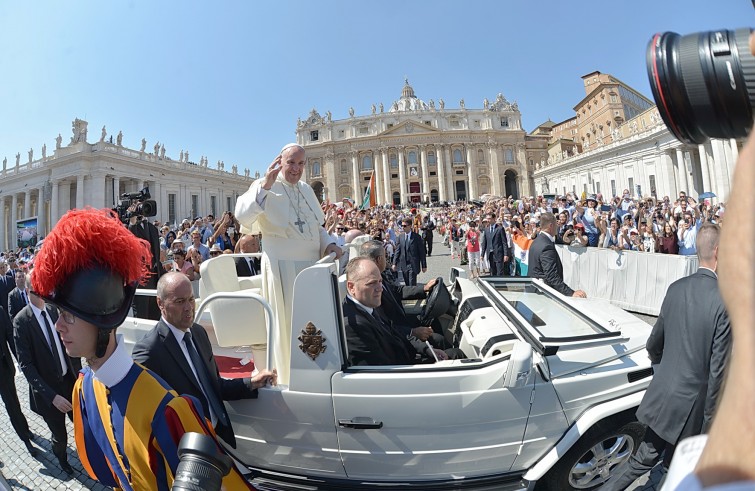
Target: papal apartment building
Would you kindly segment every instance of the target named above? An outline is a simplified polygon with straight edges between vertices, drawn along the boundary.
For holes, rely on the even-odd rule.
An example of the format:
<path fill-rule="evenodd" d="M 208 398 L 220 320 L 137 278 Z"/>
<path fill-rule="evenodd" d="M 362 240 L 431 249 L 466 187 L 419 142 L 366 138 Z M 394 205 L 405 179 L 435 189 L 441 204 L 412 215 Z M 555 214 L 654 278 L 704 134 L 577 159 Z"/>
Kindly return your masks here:
<path fill-rule="evenodd" d="M 190 161 L 188 153 L 182 151 L 177 161 L 166 156 L 164 146 L 155 144 L 151 152 L 146 149 L 147 141 L 142 139 L 139 151 L 122 145 L 123 134 L 108 138 L 104 126 L 97 143 L 87 143 L 87 121 L 76 119 L 72 126 L 73 135 L 65 146 L 60 135 L 56 139 L 55 148 L 48 156 L 46 144 L 42 147 L 41 156 L 34 157 L 34 149 L 28 149 L 23 163 L 20 152 L 9 162 L 5 156 L 0 173 L 0 252 L 16 247 L 17 223 L 36 218 L 37 236 L 44 237 L 68 209 L 86 207 L 104 208 L 118 205 L 120 194 L 137 192 L 148 186 L 153 200 L 156 200 L 158 213 L 154 218 L 162 222 L 175 223 L 187 218 L 211 213 L 217 216 L 226 210 L 233 210 L 238 196 L 247 190 L 252 180 L 247 170 L 240 176 L 235 165 L 227 172 L 222 161 L 211 167 L 203 156 L 198 164 Z"/>
<path fill-rule="evenodd" d="M 481 108 L 467 108 L 463 99 L 454 107 L 442 99 L 425 101 L 418 98 L 407 79 L 402 89 L 401 97 L 388 106 L 373 104 L 369 114 L 357 116 L 352 108 L 347 119 L 333 120 L 329 110 L 324 117 L 313 108 L 307 118 L 297 122 L 297 142 L 306 148 L 308 160 L 306 180 L 314 189 L 319 198 L 336 202 L 350 197 L 360 204 L 374 170 L 378 204 L 466 200 L 475 199 L 485 194 L 514 196 L 531 195 L 534 191 L 532 176 L 536 162 L 547 158 L 548 135 L 528 135 L 522 128 L 520 111 L 516 102 L 509 102 L 501 93 L 491 100 L 485 99 Z"/>
<path fill-rule="evenodd" d="M 719 200 L 725 201 L 728 197 L 733 171 L 742 141 L 713 139 L 702 145 L 685 145 L 675 139 L 664 124 L 656 107 L 649 99 L 611 75 L 595 72 L 582 76 L 586 95 L 574 108 L 575 116 L 560 123 L 545 122 L 531 133 L 548 137 L 548 159 L 537 163 L 534 170 L 535 189 L 538 194 L 599 193 L 608 196 L 620 195 L 626 188 L 635 196 L 676 197 L 681 190 L 694 198 L 704 192 L 713 192 Z"/>

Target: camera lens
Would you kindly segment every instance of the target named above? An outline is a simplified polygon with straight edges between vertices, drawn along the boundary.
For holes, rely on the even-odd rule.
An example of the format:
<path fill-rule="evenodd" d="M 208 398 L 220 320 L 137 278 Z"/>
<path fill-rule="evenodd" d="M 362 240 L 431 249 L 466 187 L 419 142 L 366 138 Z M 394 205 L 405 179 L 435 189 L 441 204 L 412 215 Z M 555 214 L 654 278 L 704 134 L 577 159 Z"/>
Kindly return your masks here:
<path fill-rule="evenodd" d="M 695 33 L 683 36 L 670 32 L 655 34 L 648 45 L 646 59 L 649 80 L 658 109 L 666 125 L 678 140 L 689 144 L 702 144 L 709 138 L 744 138 L 753 125 L 753 107 L 755 103 L 755 58 L 751 55 L 748 44 L 751 31 L 748 27 L 734 31 L 724 30 Z"/>
<path fill-rule="evenodd" d="M 231 469 L 232 461 L 230 457 L 219 452 L 217 445 L 213 439 L 206 435 L 191 432 L 183 435 L 178 448 L 178 454 L 180 461 L 177 468 L 172 490 L 198 491 L 215 491 L 221 489 L 222 479 Z"/>

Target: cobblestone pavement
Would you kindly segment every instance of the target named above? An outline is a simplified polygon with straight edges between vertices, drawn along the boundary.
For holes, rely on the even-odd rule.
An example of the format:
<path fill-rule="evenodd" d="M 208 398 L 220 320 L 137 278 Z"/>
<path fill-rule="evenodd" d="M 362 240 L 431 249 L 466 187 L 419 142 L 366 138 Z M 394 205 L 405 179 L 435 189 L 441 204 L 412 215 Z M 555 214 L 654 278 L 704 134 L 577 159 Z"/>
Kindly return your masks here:
<path fill-rule="evenodd" d="M 29 410 L 28 385 L 22 373 L 17 368 L 16 385 L 22 409 L 26 415 L 31 431 L 39 437 L 32 443 L 40 451 L 37 458 L 31 457 L 14 431 L 4 406 L 0 404 L 0 449 L 0 471 L 14 490 L 44 491 L 49 490 L 107 490 L 108 488 L 90 479 L 83 469 L 76 453 L 73 441 L 73 428 L 71 422 L 67 420 L 68 432 L 68 449 L 69 461 L 76 472 L 70 479 L 59 467 L 57 461 L 51 451 L 49 430 L 41 417 Z M 441 243 L 437 233 L 432 256 L 428 258 L 428 272 L 419 276 L 419 281 L 425 281 L 430 278 L 441 276 L 447 281 L 449 270 L 451 266 L 450 250 Z M 637 480 L 629 489 L 636 491 L 655 491 L 662 477 L 658 466 L 651 473 Z M 640 316 L 647 322 L 652 323 L 654 318 L 647 316 Z M 455 259 L 453 264 L 458 265 L 459 261 Z"/>

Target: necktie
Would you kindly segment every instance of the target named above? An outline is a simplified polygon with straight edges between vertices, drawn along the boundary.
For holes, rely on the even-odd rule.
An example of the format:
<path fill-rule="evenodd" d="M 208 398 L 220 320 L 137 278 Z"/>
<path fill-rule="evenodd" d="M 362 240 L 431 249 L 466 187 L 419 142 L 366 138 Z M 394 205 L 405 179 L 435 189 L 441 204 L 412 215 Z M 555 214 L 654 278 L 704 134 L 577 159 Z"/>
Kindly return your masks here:
<path fill-rule="evenodd" d="M 224 425 L 228 425 L 225 412 L 221 405 L 222 404 L 215 395 L 210 380 L 209 373 L 203 360 L 201 359 L 192 342 L 191 331 L 185 331 L 183 339 L 193 365 L 197 374 L 199 384 L 211 410 L 215 415 L 218 421 Z"/>
<path fill-rule="evenodd" d="M 46 330 L 48 339 L 49 347 L 54 360 L 56 361 L 56 367 L 58 375 L 62 375 L 62 366 L 60 357 L 54 337 L 53 338 L 54 334 L 50 324 L 44 311 L 42 311 L 41 314 Z"/>
<path fill-rule="evenodd" d="M 21 291 L 22 297 L 25 305 L 28 305 L 28 299 L 25 291 Z"/>
<path fill-rule="evenodd" d="M 252 275 L 256 275 L 257 274 L 256 271 L 254 264 L 253 258 L 248 258 L 249 267 Z"/>

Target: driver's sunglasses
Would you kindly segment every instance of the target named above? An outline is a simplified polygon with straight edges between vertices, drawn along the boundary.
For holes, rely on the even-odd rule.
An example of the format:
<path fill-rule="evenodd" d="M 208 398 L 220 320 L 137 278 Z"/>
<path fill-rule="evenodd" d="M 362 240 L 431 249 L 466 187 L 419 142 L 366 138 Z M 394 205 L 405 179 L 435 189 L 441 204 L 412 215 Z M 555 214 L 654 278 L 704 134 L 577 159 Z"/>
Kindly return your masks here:
<path fill-rule="evenodd" d="M 59 308 L 56 308 L 59 317 L 63 319 L 65 323 L 66 323 L 70 325 L 74 324 L 76 320 L 76 316 L 70 312 L 66 310 Z"/>

